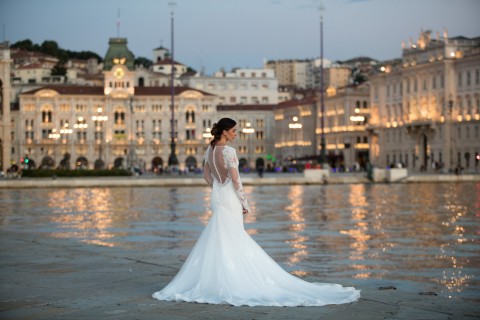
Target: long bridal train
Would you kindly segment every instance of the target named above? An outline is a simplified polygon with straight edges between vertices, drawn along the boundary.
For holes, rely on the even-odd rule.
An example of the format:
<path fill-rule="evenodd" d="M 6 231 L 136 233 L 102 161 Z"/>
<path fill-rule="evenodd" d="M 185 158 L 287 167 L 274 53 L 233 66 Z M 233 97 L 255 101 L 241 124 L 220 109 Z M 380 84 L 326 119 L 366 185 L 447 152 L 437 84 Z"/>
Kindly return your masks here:
<path fill-rule="evenodd" d="M 206 160 L 210 169 L 212 192 L 211 200 L 212 216 L 186 261 L 177 275 L 165 288 L 153 294 L 153 298 L 160 300 L 221 304 L 256 306 L 318 306 L 347 303 L 355 301 L 360 297 L 360 290 L 356 290 L 352 287 L 343 287 L 339 284 L 321 283 L 309 283 L 290 274 L 281 268 L 248 234 L 244 228 L 242 210 L 248 206 L 238 174 L 238 162 L 234 149 L 227 146 L 217 147 L 207 149 Z"/>

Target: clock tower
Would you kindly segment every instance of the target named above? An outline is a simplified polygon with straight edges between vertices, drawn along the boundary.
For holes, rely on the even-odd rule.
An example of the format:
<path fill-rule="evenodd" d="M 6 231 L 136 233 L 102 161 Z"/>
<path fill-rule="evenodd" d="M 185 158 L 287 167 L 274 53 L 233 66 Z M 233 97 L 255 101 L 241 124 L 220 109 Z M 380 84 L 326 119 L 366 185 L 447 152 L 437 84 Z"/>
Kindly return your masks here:
<path fill-rule="evenodd" d="M 134 95 L 135 80 L 134 65 L 134 54 L 128 49 L 126 38 L 111 38 L 109 42 L 109 48 L 104 60 L 104 91 L 105 95 L 115 98 L 126 98 Z"/>

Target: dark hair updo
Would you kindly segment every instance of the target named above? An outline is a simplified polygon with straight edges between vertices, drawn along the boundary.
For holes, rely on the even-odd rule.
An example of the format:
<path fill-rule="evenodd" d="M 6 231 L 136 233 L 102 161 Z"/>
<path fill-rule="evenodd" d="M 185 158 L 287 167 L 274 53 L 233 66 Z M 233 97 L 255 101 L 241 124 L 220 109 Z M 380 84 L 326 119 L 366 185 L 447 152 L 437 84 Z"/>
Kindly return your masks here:
<path fill-rule="evenodd" d="M 237 122 L 232 119 L 228 118 L 222 118 L 216 123 L 215 123 L 211 129 L 211 133 L 213 137 L 212 141 L 210 143 L 213 147 L 221 138 L 221 136 L 224 130 L 229 130 L 235 126 Z"/>

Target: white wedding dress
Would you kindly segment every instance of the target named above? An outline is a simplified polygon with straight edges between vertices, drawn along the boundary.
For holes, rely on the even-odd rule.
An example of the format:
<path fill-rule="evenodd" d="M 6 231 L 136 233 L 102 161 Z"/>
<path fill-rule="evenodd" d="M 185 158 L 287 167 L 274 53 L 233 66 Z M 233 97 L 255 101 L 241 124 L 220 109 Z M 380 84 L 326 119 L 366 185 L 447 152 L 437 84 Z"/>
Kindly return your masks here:
<path fill-rule="evenodd" d="M 220 304 L 259 306 L 317 306 L 355 302 L 360 296 L 360 291 L 350 287 L 343 287 L 337 284 L 317 283 L 309 283 L 286 272 L 256 243 L 244 229 L 242 209 L 250 210 L 238 172 L 238 161 L 234 148 L 227 146 L 208 146 L 205 158 L 205 178 L 212 187 L 211 202 L 212 216 L 186 261 L 177 275 L 165 288 L 153 294 L 153 298 L 160 300 Z"/>

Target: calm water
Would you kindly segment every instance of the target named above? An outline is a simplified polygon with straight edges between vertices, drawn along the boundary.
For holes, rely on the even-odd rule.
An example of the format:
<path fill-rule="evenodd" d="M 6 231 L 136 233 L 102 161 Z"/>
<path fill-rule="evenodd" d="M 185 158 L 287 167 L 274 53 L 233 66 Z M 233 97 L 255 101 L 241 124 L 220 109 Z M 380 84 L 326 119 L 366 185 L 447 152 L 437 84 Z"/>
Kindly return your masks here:
<path fill-rule="evenodd" d="M 246 187 L 253 212 L 246 217 L 246 228 L 258 243 L 278 262 L 289 271 L 299 276 L 313 278 L 319 281 L 338 281 L 360 287 L 390 285 L 409 291 L 432 291 L 448 297 L 480 298 L 480 183 L 451 184 L 402 184 L 299 186 L 266 186 Z M 75 239 L 91 244 L 148 250 L 153 255 L 187 255 L 209 218 L 209 189 L 200 187 L 177 188 L 143 188 L 55 189 L 0 190 L 0 230 L 25 231 L 53 237 Z"/>

